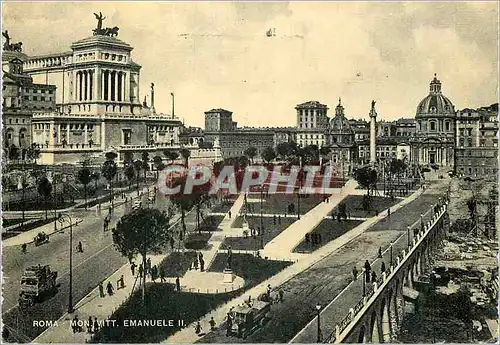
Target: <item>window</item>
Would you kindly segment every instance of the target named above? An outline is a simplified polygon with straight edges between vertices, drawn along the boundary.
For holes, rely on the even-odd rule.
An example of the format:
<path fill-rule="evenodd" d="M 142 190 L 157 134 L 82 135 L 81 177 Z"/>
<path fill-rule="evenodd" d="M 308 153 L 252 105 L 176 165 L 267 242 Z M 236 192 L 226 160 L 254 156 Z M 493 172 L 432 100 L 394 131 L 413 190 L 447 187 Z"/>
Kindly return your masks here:
<path fill-rule="evenodd" d="M 431 131 L 435 131 L 436 129 L 436 123 L 433 121 L 431 121 L 430 124 L 430 129 Z"/>
<path fill-rule="evenodd" d="M 450 122 L 446 121 L 448 122 L 445 122 L 445 130 L 448 131 L 450 130 Z"/>

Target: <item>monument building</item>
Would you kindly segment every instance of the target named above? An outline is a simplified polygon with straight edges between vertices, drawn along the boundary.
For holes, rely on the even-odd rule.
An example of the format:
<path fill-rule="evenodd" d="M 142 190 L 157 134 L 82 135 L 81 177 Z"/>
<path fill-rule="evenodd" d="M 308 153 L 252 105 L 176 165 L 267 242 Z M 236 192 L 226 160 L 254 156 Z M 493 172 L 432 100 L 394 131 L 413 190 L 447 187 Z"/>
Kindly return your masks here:
<path fill-rule="evenodd" d="M 123 161 L 125 153 L 135 155 L 134 159 L 140 158 L 143 151 L 153 155 L 166 149 L 180 149 L 179 135 L 182 122 L 172 114 L 157 113 L 154 106 L 154 84 L 151 84 L 150 105 L 146 104 L 146 99 L 141 103 L 139 86 L 141 66 L 133 61 L 131 53 L 134 48 L 117 38 L 119 27 L 103 28 L 104 16 L 95 14 L 98 23 L 91 36 L 75 42 L 71 46 L 71 51 L 40 56 L 28 57 L 24 62 L 24 70 L 36 82 L 43 82 L 55 85 L 57 89 L 56 103 L 57 109 L 38 109 L 33 113 L 32 124 L 33 132 L 32 141 L 41 148 L 41 162 L 45 164 L 76 163 L 84 153 L 97 157 L 103 157 L 104 152 L 113 151 L 118 154 L 118 161 Z"/>
<path fill-rule="evenodd" d="M 430 88 L 429 93 L 419 104 L 416 111 L 416 135 L 411 139 L 412 153 L 411 155 L 414 162 L 422 165 L 434 165 L 442 167 L 453 167 L 454 161 L 455 133 L 455 122 L 456 118 L 454 105 L 447 97 L 443 95 L 441 90 L 442 85 L 435 74 L 430 84 Z"/>

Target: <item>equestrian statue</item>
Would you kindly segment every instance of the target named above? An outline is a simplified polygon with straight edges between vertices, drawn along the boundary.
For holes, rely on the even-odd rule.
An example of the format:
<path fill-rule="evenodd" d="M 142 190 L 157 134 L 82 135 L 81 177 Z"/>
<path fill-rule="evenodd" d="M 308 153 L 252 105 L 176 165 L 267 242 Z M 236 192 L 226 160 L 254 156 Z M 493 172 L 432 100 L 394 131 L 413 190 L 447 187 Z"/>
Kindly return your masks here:
<path fill-rule="evenodd" d="M 115 26 L 115 27 L 111 28 L 107 27 L 108 28 L 103 28 L 103 23 L 104 19 L 106 19 L 100 11 L 98 16 L 98 14 L 94 13 L 94 14 L 98 22 L 97 21 L 97 26 L 93 31 L 93 35 L 96 36 L 108 36 L 113 37 L 118 36 L 118 34 L 119 28 Z"/>

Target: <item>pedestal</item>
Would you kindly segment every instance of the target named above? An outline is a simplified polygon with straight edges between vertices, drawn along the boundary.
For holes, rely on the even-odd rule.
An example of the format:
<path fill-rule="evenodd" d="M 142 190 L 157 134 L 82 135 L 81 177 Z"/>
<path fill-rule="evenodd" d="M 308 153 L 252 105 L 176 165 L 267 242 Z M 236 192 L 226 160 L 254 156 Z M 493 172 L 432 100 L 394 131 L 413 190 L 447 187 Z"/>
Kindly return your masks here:
<path fill-rule="evenodd" d="M 231 269 L 224 269 L 223 273 L 224 275 L 223 282 L 226 283 L 233 283 L 234 279 L 234 276 Z"/>

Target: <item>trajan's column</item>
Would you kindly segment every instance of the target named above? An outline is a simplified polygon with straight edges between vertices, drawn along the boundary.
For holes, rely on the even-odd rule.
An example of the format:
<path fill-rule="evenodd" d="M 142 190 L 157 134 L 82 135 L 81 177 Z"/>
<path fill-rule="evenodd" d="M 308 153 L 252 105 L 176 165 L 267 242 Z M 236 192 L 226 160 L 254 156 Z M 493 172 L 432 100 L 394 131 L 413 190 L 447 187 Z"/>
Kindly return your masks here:
<path fill-rule="evenodd" d="M 375 105 L 376 101 L 372 101 L 371 109 L 369 114 L 370 118 L 370 163 L 373 167 L 374 166 L 376 162 L 376 120 L 377 114 L 375 109 Z"/>

